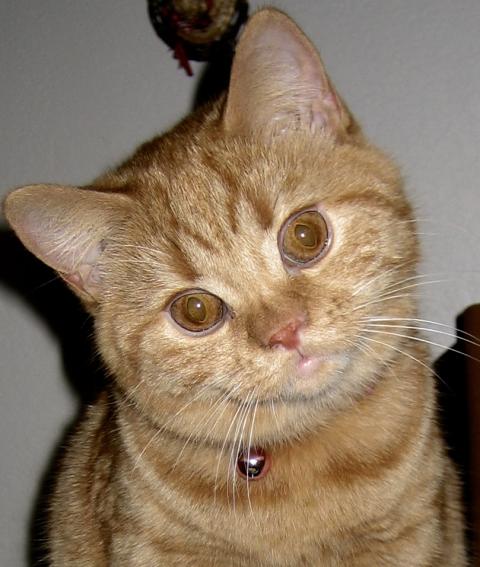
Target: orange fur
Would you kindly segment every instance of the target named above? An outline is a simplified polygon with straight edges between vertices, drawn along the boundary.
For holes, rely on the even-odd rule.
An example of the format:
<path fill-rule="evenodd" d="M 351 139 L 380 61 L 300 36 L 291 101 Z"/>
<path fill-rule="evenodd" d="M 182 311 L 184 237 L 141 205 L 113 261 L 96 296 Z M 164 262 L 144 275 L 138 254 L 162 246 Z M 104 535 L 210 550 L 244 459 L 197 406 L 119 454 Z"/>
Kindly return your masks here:
<path fill-rule="evenodd" d="M 63 462 L 51 508 L 50 554 L 53 565 L 175 566 L 435 566 L 460 567 L 466 565 L 458 483 L 436 423 L 436 394 L 424 344 L 392 334 L 369 334 L 368 317 L 416 317 L 416 303 L 412 287 L 418 254 L 414 223 L 397 168 L 381 152 L 369 144 L 331 84 L 313 46 L 287 16 L 269 8 L 254 15 L 239 44 L 227 97 L 196 112 L 172 131 L 142 146 L 128 161 L 84 190 L 43 186 L 20 189 L 8 196 L 4 210 L 14 229 L 30 249 L 59 272 L 81 297 L 95 318 L 97 345 L 112 377 L 108 390 L 84 415 Z M 306 269 L 289 271 L 282 262 L 277 237 L 283 223 L 292 213 L 317 206 L 328 219 L 334 235 L 328 254 Z M 226 322 L 214 332 L 198 338 L 182 334 L 165 313 L 174 295 L 188 289 L 204 289 L 222 299 L 230 309 Z M 305 376 L 298 374 L 298 351 L 269 348 L 269 338 L 300 312 L 305 321 L 300 348 L 318 361 L 318 370 Z M 248 482 L 238 477 L 235 467 L 237 451 L 248 446 L 260 446 L 271 456 L 272 467 L 264 479 Z"/>

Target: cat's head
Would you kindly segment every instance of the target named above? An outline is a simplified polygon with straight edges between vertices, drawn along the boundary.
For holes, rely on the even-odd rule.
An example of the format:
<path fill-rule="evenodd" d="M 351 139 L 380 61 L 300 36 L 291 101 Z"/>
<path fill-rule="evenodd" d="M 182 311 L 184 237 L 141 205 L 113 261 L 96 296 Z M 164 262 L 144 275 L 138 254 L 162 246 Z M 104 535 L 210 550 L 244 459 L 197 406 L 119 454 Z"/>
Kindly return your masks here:
<path fill-rule="evenodd" d="M 369 145 L 327 76 L 317 51 L 292 21 L 282 13 L 269 9 L 258 12 L 245 28 L 234 60 L 230 86 L 225 98 L 191 116 L 172 131 L 142 146 L 127 162 L 84 189 L 44 185 L 21 188 L 11 193 L 5 204 L 5 215 L 26 246 L 67 281 L 94 315 L 99 348 L 121 392 L 152 419 L 186 435 L 193 432 L 219 440 L 234 437 L 256 415 L 250 435 L 254 442 L 265 443 L 295 435 L 367 394 L 381 369 L 395 353 L 399 339 L 393 336 L 376 343 L 362 331 L 366 318 L 377 316 L 411 317 L 415 308 L 409 289 L 399 289 L 415 268 L 417 248 L 410 208 L 404 197 L 397 169 L 381 152 Z"/>

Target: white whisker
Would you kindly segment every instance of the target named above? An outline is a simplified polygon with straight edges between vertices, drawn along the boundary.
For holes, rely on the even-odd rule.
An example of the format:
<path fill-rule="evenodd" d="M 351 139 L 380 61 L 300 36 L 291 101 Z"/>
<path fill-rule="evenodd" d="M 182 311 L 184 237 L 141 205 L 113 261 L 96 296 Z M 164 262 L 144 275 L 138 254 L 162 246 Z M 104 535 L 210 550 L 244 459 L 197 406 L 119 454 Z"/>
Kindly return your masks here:
<path fill-rule="evenodd" d="M 253 415 L 251 419 L 251 423 L 249 437 L 248 445 L 247 464 L 250 460 L 250 452 L 252 444 L 252 440 L 254 427 L 259 400 L 257 398 L 253 412 Z M 247 495 L 249 506 L 250 512 L 255 524 L 257 523 L 253 511 L 250 494 L 249 478 L 247 473 L 246 485 L 247 483 Z"/>
<path fill-rule="evenodd" d="M 480 347 L 480 343 L 475 341 L 458 336 L 457 334 L 428 327 L 422 327 L 414 325 L 383 324 L 379 323 L 366 323 L 368 327 L 375 328 L 391 328 L 411 330 L 416 330 L 439 334 L 463 341 L 464 342 L 471 344 L 477 347 Z"/>
<path fill-rule="evenodd" d="M 459 334 L 468 337 L 474 341 L 480 342 L 480 337 L 471 333 L 466 332 L 451 325 L 431 320 L 419 318 L 401 317 L 374 316 L 364 318 L 363 321 L 368 322 L 372 321 L 375 322 L 401 321 L 435 325 L 444 328 L 455 330 Z"/>
<path fill-rule="evenodd" d="M 425 368 L 431 373 L 440 381 L 443 383 L 445 383 L 439 375 L 427 364 L 421 361 L 412 355 L 388 343 L 360 335 L 356 335 L 359 339 L 366 340 L 390 348 L 398 353 L 408 357 L 412 360 L 416 362 Z"/>
<path fill-rule="evenodd" d="M 457 349 L 451 348 L 440 343 L 438 343 L 419 337 L 398 333 L 386 331 L 363 329 L 363 332 L 377 333 L 378 334 L 394 336 L 401 338 L 404 338 L 438 347 L 443 348 L 452 352 L 459 354 L 475 361 L 480 362 L 480 359 L 478 359 Z"/>
<path fill-rule="evenodd" d="M 352 309 L 352 313 L 360 309 L 362 309 L 368 306 L 376 304 L 385 302 L 389 300 L 407 298 L 412 297 L 408 294 L 401 294 L 399 295 L 394 295 L 385 297 L 378 299 L 372 300 L 368 302 L 362 304 Z"/>
<path fill-rule="evenodd" d="M 424 278 L 434 277 L 438 277 L 448 275 L 448 274 L 441 272 L 435 272 L 437 273 L 419 274 L 407 277 L 402 279 L 397 282 L 393 282 L 383 288 L 383 290 L 387 290 L 393 287 L 402 285 L 409 282 L 416 280 L 420 280 Z M 449 279 L 444 281 L 450 281 Z"/>
<path fill-rule="evenodd" d="M 215 411 L 224 406 L 221 416 L 228 405 L 229 396 L 241 386 L 237 385 L 230 393 L 226 393 L 217 399 L 210 408 L 208 408 L 209 413 L 203 416 L 200 422 L 191 427 L 191 432 L 187 438 L 173 465 L 171 470 L 173 471 L 176 467 L 181 458 L 183 453 L 194 436 L 198 437 L 199 432 L 209 424 L 216 415 Z"/>
<path fill-rule="evenodd" d="M 414 264 L 411 260 L 410 262 L 406 262 L 399 265 L 391 268 L 381 273 L 370 279 L 365 282 L 361 282 L 360 286 L 357 285 L 352 295 L 352 297 L 356 296 L 361 291 L 367 287 L 369 287 L 376 281 L 381 278 L 385 278 L 385 277 L 393 272 L 395 272 Z"/>
<path fill-rule="evenodd" d="M 452 281 L 444 279 L 442 280 L 432 280 L 424 282 L 418 282 L 401 287 L 395 287 L 394 285 L 388 286 L 395 289 L 390 289 L 386 288 L 384 292 L 376 296 L 378 300 L 379 299 L 391 294 L 398 293 L 405 290 L 427 285 L 439 283 L 447 283 Z"/>
<path fill-rule="evenodd" d="M 183 412 L 200 398 L 201 398 L 204 393 L 210 389 L 213 389 L 214 384 L 207 383 L 202 386 L 195 396 L 191 399 L 185 404 L 163 424 L 154 433 L 144 447 L 137 457 L 134 464 L 133 469 L 134 470 L 137 468 L 142 458 L 146 451 L 150 446 L 167 428 L 174 420 L 180 416 Z M 149 396 L 152 396 L 153 389 Z"/>
<path fill-rule="evenodd" d="M 229 472 L 232 471 L 232 485 L 233 507 L 235 513 L 236 484 L 237 474 L 237 467 L 236 467 L 238 456 L 241 450 L 242 444 L 242 439 L 244 432 L 250 409 L 250 405 L 253 399 L 255 391 L 252 391 L 247 397 L 245 401 L 244 408 L 237 427 L 235 431 L 234 440 L 232 446 L 230 463 Z"/>
<path fill-rule="evenodd" d="M 223 443 L 218 457 L 216 470 L 214 484 L 214 502 L 215 502 L 217 487 L 217 483 L 219 471 L 221 460 L 223 454 L 229 437 L 230 432 L 235 423 L 240 412 L 243 406 L 244 402 L 239 405 L 232 419 L 228 429 L 225 435 Z M 226 483 L 227 491 L 227 498 L 228 496 L 228 483 L 230 467 L 230 462 L 229 460 L 227 471 L 227 485 Z"/>

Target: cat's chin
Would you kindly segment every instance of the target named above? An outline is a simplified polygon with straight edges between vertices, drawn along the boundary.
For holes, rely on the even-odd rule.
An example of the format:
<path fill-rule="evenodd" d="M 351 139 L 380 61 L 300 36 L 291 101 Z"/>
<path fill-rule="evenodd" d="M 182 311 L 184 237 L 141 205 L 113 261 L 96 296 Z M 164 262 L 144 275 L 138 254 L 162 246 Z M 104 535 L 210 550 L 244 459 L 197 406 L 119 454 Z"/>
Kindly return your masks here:
<path fill-rule="evenodd" d="M 359 366 L 357 358 L 350 352 L 327 355 L 309 355 L 307 360 L 296 362 L 296 372 L 292 372 L 288 380 L 277 395 L 267 396 L 259 402 L 254 432 L 254 439 L 258 446 L 267 447 L 274 444 L 301 438 L 304 434 L 308 435 L 318 427 L 326 424 L 333 417 L 375 395 L 380 380 L 377 374 Z"/>

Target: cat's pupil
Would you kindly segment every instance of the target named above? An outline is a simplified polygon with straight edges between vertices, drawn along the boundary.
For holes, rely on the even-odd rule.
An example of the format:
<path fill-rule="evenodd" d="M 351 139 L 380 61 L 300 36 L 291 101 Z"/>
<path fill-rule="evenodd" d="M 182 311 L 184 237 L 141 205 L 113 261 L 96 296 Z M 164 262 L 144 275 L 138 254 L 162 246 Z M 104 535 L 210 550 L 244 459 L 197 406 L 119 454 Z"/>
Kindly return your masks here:
<path fill-rule="evenodd" d="M 188 298 L 187 303 L 187 313 L 190 320 L 195 323 L 201 323 L 205 322 L 207 315 L 207 310 L 205 305 L 203 301 L 199 298 L 194 296 Z"/>
<path fill-rule="evenodd" d="M 314 248 L 318 246 L 318 241 L 316 231 L 312 229 L 312 227 L 302 223 L 297 223 L 295 227 L 294 231 L 296 239 L 301 243 L 301 245 L 307 248 Z"/>

